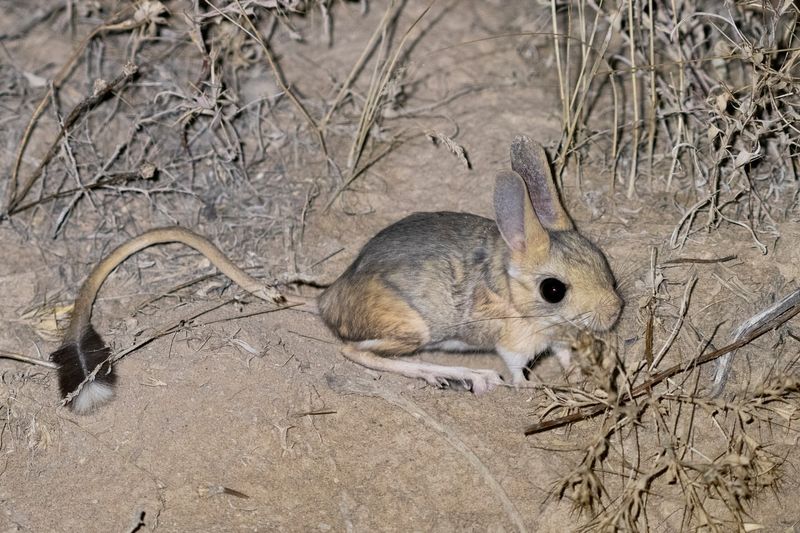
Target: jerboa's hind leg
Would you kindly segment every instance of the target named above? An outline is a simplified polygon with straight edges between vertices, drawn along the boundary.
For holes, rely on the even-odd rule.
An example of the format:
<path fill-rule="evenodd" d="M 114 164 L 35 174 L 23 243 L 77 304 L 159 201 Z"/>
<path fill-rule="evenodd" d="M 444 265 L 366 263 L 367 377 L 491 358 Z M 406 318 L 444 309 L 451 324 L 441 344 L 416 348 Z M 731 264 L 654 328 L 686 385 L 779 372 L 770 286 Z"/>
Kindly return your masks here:
<path fill-rule="evenodd" d="M 321 315 L 325 321 L 346 343 L 342 350 L 343 355 L 350 360 L 373 370 L 391 372 L 413 378 L 420 378 L 435 386 L 442 387 L 451 382 L 463 383 L 478 395 L 489 390 L 503 382 L 498 373 L 491 370 L 479 370 L 398 359 L 393 357 L 411 354 L 419 350 L 430 341 L 430 332 L 422 316 L 397 293 L 378 279 L 371 278 L 366 280 L 350 281 L 340 292 L 335 284 L 324 294 L 320 301 Z"/>
<path fill-rule="evenodd" d="M 445 387 L 454 382 L 461 383 L 478 395 L 488 392 L 504 382 L 497 371 L 485 369 L 474 369 L 463 367 L 440 365 L 424 362 L 399 359 L 377 355 L 375 352 L 384 353 L 411 353 L 421 346 L 417 346 L 410 350 L 407 342 L 390 339 L 372 339 L 364 341 L 347 343 L 342 349 L 342 354 L 348 359 L 360 365 L 377 371 L 390 372 L 413 378 L 419 378 L 436 387 Z"/>
<path fill-rule="evenodd" d="M 496 370 L 479 370 L 458 366 L 438 365 L 421 361 L 411 361 L 380 356 L 369 350 L 359 350 L 358 345 L 365 342 L 372 346 L 385 341 L 381 339 L 374 339 L 360 343 L 349 343 L 342 348 L 342 355 L 354 362 L 362 366 L 383 372 L 390 372 L 411 378 L 423 379 L 435 387 L 445 387 L 452 383 L 461 383 L 476 394 L 482 394 L 491 390 L 504 382 Z"/>

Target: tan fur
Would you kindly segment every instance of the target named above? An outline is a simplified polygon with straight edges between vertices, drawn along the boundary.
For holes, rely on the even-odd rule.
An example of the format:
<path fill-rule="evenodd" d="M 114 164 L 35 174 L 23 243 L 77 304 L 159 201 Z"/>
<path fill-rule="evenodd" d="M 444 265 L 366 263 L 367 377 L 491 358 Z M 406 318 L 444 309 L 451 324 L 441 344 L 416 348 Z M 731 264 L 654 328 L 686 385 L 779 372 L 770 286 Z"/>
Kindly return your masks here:
<path fill-rule="evenodd" d="M 511 351 L 520 352 L 530 351 L 532 345 L 536 345 L 538 339 L 551 337 L 555 326 L 544 325 L 541 319 L 526 312 L 524 305 L 515 305 L 514 300 L 520 300 L 527 301 L 528 293 L 517 285 L 512 283 L 509 291 L 505 297 L 486 288 L 482 287 L 475 292 L 475 301 L 474 318 L 486 336 L 494 339 L 494 344 L 499 343 Z"/>
<path fill-rule="evenodd" d="M 332 291 L 326 291 L 319 299 L 320 315 L 336 335 L 343 340 L 365 340 L 374 339 L 382 341 L 373 351 L 387 355 L 402 355 L 414 352 L 429 340 L 429 333 L 427 325 L 421 316 L 395 293 L 377 279 L 371 277 L 348 285 L 346 291 L 334 286 Z"/>

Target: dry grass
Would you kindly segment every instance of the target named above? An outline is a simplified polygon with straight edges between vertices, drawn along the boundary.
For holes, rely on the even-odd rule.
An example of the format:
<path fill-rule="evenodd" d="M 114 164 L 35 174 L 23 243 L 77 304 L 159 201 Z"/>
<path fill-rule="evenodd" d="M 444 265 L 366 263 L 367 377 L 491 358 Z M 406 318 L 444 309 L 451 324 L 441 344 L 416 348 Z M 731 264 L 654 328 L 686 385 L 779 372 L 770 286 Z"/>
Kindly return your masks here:
<path fill-rule="evenodd" d="M 623 187 L 629 199 L 644 190 L 687 191 L 678 197 L 686 207 L 684 216 L 672 236 L 671 246 L 680 247 L 693 232 L 716 228 L 725 223 L 740 226 L 765 254 L 764 236 L 775 236 L 774 217 L 780 216 L 773 204 L 785 205 L 796 188 L 799 130 L 796 126 L 800 96 L 795 92 L 800 54 L 797 32 L 798 8 L 793 2 L 675 2 L 656 0 L 634 2 L 552 1 L 553 47 L 559 74 L 563 129 L 558 161 L 562 169 L 571 159 L 580 164 L 588 146 L 598 144 L 610 148 L 605 166 L 614 169 L 612 184 Z"/>
<path fill-rule="evenodd" d="M 725 399 L 710 399 L 701 393 L 702 376 L 699 365 L 687 365 L 687 373 L 673 380 L 645 387 L 633 387 L 648 373 L 637 371 L 628 374 L 611 345 L 587 335 L 576 340 L 576 355 L 587 381 L 580 387 L 545 389 L 551 403 L 541 408 L 541 416 L 550 418 L 577 412 L 601 412 L 603 417 L 593 427 L 576 460 L 577 466 L 562 478 L 554 491 L 560 498 L 568 498 L 585 519 L 581 529 L 588 531 L 631 531 L 648 530 L 663 519 L 664 505 L 672 509 L 671 523 L 682 530 L 751 531 L 759 526 L 749 519 L 749 507 L 764 490 L 779 490 L 782 476 L 787 475 L 784 457 L 787 447 L 769 444 L 786 434 L 792 440 L 800 406 L 800 378 L 785 369 L 764 381 Z M 654 509 L 659 509 L 657 522 L 652 522 Z"/>
<path fill-rule="evenodd" d="M 383 132 L 381 124 L 400 91 L 401 64 L 406 45 L 431 6 L 421 10 L 397 38 L 399 15 L 406 4 L 392 1 L 349 73 L 329 102 L 300 97 L 278 63 L 271 39 L 305 39 L 292 23 L 292 18 L 318 11 L 324 19 L 316 30 L 330 32 L 330 15 L 327 2 L 317 0 L 198 2 L 192 12 L 172 13 L 158 0 L 148 0 L 117 12 L 109 1 L 107 19 L 95 26 L 77 45 L 32 114 L 18 148 L 10 179 L 5 185 L 5 200 L 0 216 L 5 218 L 66 196 L 73 198 L 58 216 L 57 233 L 77 206 L 85 203 L 97 189 L 117 191 L 120 195 L 137 194 L 196 195 L 201 198 L 218 196 L 219 185 L 251 180 L 250 172 L 261 169 L 268 159 L 281 160 L 290 144 L 297 164 L 309 159 L 324 182 L 326 209 L 361 175 L 402 141 Z M 79 74 L 74 67 L 95 41 L 115 41 L 129 40 L 130 66 L 114 81 L 95 80 L 95 93 L 78 102 L 64 120 L 55 112 L 60 134 L 49 140 L 49 150 L 30 171 L 21 166 L 44 114 L 55 103 L 61 107 L 59 90 Z M 266 64 L 275 87 L 257 100 L 241 101 L 247 71 Z M 157 58 L 170 54 L 185 55 L 189 64 L 202 60 L 201 72 L 160 73 Z M 78 184 L 70 189 L 64 180 L 41 184 L 42 177 L 64 151 L 72 170 L 67 177 Z M 128 138 L 97 139 L 94 133 L 113 120 L 116 131 L 128 131 Z M 198 183 L 197 167 L 208 164 L 214 167 L 215 182 Z M 75 146 L 73 139 L 82 135 L 89 139 L 93 162 L 88 162 L 82 145 Z M 155 176 L 169 183 L 161 187 L 135 182 Z M 329 153 L 329 143 L 341 148 L 349 136 L 349 149 L 343 153 Z M 367 93 L 362 95 L 354 84 L 368 76 Z M 174 127 L 182 131 L 178 143 L 164 144 L 163 138 L 175 138 Z M 100 127 L 93 116 L 104 113 L 109 118 Z M 107 160 L 96 160 L 103 152 L 110 152 Z M 167 28 L 169 37 L 154 38 Z M 360 117 L 355 125 L 350 118 L 354 112 Z M 316 183 L 307 183 L 308 190 L 319 188 Z M 152 170 L 145 177 L 140 168 Z M 122 101 L 127 112 L 120 116 Z"/>

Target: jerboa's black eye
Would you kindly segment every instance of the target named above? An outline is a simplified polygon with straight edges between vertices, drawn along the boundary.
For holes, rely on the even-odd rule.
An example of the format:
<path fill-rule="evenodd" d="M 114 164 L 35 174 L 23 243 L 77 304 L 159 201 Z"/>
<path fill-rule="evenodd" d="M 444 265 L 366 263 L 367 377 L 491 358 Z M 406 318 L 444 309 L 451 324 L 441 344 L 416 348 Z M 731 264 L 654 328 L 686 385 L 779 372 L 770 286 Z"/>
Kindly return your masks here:
<path fill-rule="evenodd" d="M 565 296 L 567 291 L 567 286 L 561 281 L 555 278 L 545 278 L 540 285 L 540 294 L 545 301 L 553 304 L 561 302 Z"/>

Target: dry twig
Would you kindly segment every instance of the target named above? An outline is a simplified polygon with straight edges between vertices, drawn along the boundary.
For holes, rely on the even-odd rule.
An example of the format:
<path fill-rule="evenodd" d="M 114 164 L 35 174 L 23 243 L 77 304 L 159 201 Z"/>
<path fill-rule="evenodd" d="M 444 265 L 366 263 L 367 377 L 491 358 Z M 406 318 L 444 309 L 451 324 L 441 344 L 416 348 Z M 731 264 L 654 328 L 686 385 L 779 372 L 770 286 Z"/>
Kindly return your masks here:
<path fill-rule="evenodd" d="M 99 79 L 95 84 L 93 94 L 86 98 L 73 108 L 64 121 L 57 136 L 52 142 L 48 151 L 42 159 L 34 172 L 30 175 L 19 189 L 12 189 L 12 195 L 6 211 L 9 216 L 20 212 L 19 204 L 25 197 L 57 152 L 61 140 L 70 130 L 77 121 L 109 96 L 117 92 L 134 78 L 138 72 L 138 67 L 132 63 L 128 63 L 117 77 L 109 83 Z"/>

